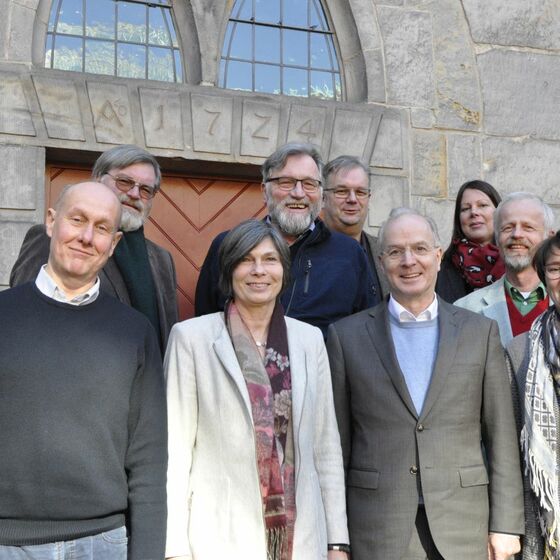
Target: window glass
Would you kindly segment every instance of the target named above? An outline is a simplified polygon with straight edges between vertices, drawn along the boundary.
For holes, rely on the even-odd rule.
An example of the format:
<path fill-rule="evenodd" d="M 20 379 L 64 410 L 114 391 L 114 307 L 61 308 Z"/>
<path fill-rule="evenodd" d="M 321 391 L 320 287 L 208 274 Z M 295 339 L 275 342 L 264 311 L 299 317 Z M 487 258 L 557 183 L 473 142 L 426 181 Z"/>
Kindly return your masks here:
<path fill-rule="evenodd" d="M 342 99 L 341 79 L 334 38 L 320 0 L 235 0 L 223 43 L 219 77 L 220 87 L 280 94 L 338 100 Z"/>
<path fill-rule="evenodd" d="M 167 81 L 183 81 L 182 60 L 170 2 L 166 0 L 55 0 L 52 5 L 47 34 L 45 54 L 45 66 L 50 68 L 135 78 L 143 78 Z M 253 59 L 251 50 L 247 60 Z"/>

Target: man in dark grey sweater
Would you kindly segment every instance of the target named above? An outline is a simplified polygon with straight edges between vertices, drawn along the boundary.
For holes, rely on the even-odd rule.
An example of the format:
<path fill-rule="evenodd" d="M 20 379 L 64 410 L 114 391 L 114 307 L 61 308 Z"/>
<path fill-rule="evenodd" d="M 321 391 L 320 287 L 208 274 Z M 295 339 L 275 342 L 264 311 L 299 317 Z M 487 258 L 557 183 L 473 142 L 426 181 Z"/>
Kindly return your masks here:
<path fill-rule="evenodd" d="M 55 208 L 48 211 L 47 232 L 51 239 L 48 263 L 42 267 L 34 283 L 27 283 L 0 294 L 1 335 L 0 340 L 0 553 L 1 560 L 21 559 L 162 560 L 165 543 L 166 411 L 159 348 L 155 331 L 144 315 L 99 291 L 99 273 L 122 235 L 118 230 L 122 207 L 114 193 L 101 183 L 84 183 L 65 188 Z"/>

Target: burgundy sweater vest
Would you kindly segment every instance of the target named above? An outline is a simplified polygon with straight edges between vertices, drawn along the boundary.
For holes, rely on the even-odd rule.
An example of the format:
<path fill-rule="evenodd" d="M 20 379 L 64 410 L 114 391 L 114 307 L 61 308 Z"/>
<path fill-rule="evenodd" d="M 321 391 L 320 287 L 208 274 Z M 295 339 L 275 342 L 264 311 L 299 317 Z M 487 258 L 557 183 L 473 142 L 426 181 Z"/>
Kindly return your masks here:
<path fill-rule="evenodd" d="M 514 337 L 525 332 L 529 331 L 534 320 L 541 314 L 549 308 L 549 300 L 548 296 L 538 302 L 532 310 L 525 315 L 522 315 L 513 301 L 508 290 L 504 288 L 508 311 L 512 332 Z"/>

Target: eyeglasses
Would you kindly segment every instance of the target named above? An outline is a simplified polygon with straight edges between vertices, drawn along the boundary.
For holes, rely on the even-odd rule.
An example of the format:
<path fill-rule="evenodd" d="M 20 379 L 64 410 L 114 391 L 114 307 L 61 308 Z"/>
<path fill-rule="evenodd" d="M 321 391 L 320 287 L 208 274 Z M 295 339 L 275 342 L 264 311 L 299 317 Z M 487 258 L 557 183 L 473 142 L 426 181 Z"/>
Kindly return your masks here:
<path fill-rule="evenodd" d="M 429 255 L 436 247 L 423 244 L 417 244 L 406 247 L 391 247 L 386 250 L 382 254 L 386 256 L 391 260 L 396 261 L 400 261 L 408 250 L 410 253 L 419 258 L 425 257 Z"/>
<path fill-rule="evenodd" d="M 122 192 L 127 193 L 134 188 L 138 187 L 140 196 L 142 199 L 147 200 L 152 199 L 155 195 L 157 191 L 155 187 L 139 183 L 130 178 L 126 177 L 114 176 L 109 173 L 105 174 L 112 178 L 114 182 L 116 187 Z"/>
<path fill-rule="evenodd" d="M 560 278 L 560 265 L 547 265 L 544 267 L 545 275 L 546 277 L 552 280 L 555 280 Z"/>
<path fill-rule="evenodd" d="M 363 200 L 371 196 L 371 191 L 368 189 L 359 189 L 337 188 L 329 188 L 323 190 L 326 192 L 333 192 L 335 198 L 340 199 L 347 199 L 350 194 L 353 192 L 357 199 Z"/>
<path fill-rule="evenodd" d="M 266 180 L 266 182 L 274 182 L 280 190 L 288 192 L 294 189 L 298 182 L 301 183 L 303 190 L 307 193 L 313 193 L 317 192 L 321 185 L 321 181 L 317 179 L 308 178 L 302 179 L 298 179 L 291 177 L 271 177 Z"/>

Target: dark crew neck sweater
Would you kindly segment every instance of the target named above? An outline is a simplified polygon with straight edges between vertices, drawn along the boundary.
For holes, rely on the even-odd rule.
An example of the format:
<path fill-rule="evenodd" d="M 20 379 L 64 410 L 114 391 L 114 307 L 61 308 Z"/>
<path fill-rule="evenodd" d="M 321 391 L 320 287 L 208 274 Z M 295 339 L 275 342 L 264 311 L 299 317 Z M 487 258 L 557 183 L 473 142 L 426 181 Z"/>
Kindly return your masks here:
<path fill-rule="evenodd" d="M 166 461 L 166 411 L 160 353 L 154 330 L 144 316 L 102 292 L 96 301 L 84 306 L 72 306 L 44 296 L 33 284 L 29 283 L 0 293 L 0 316 L 2 320 L 0 349 L 0 545 L 29 545 L 73 539 L 106 531 L 126 524 L 129 535 L 129 560 L 160 559 L 164 556 L 166 514 L 165 497 Z"/>

